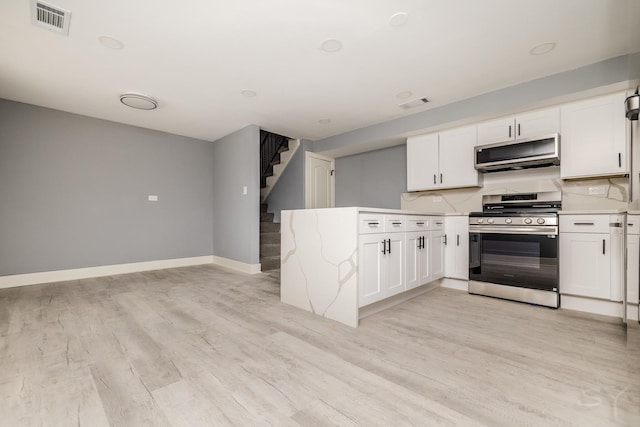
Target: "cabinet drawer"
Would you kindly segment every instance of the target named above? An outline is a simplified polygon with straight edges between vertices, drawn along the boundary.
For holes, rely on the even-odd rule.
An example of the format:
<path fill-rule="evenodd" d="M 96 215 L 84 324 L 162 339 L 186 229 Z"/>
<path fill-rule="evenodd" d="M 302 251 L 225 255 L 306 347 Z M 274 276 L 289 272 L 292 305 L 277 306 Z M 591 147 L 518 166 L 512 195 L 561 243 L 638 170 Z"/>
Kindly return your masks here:
<path fill-rule="evenodd" d="M 359 214 L 359 234 L 363 234 L 378 233 L 384 232 L 385 219 L 383 214 Z"/>
<path fill-rule="evenodd" d="M 444 217 L 430 217 L 430 230 L 444 230 Z"/>
<path fill-rule="evenodd" d="M 560 215 L 559 232 L 566 233 L 609 233 L 609 227 L 610 219 L 609 215 Z"/>
<path fill-rule="evenodd" d="M 385 215 L 385 232 L 404 232 L 406 228 L 406 221 L 405 216 L 401 215 Z"/>
<path fill-rule="evenodd" d="M 640 234 L 640 215 L 629 215 L 627 218 L 627 230 L 628 234 Z"/>
<path fill-rule="evenodd" d="M 406 231 L 418 231 L 425 230 L 425 231 L 429 229 L 430 218 L 426 216 L 406 216 Z"/>

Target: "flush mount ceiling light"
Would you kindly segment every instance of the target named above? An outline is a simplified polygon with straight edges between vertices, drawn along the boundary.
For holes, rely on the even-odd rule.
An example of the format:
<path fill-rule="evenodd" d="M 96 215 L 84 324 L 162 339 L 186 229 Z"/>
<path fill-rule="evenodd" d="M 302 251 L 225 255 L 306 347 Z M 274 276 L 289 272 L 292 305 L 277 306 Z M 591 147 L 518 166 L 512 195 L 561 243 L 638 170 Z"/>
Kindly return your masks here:
<path fill-rule="evenodd" d="M 392 15 L 389 20 L 389 25 L 394 27 L 398 27 L 403 26 L 408 22 L 408 14 L 404 12 L 399 12 Z"/>
<path fill-rule="evenodd" d="M 321 50 L 326 51 L 324 52 L 332 53 L 340 51 L 342 49 L 342 45 L 341 41 L 334 39 L 329 39 L 324 41 L 321 45 Z"/>
<path fill-rule="evenodd" d="M 112 49 L 119 50 L 124 48 L 124 43 L 121 41 L 111 36 L 105 35 L 101 35 L 98 37 L 98 41 L 105 47 Z"/>
<path fill-rule="evenodd" d="M 257 92 L 252 90 L 242 90 L 241 93 L 242 96 L 249 98 L 255 97 L 257 96 Z"/>
<path fill-rule="evenodd" d="M 553 42 L 545 42 L 533 47 L 529 52 L 532 55 L 537 56 L 546 54 L 550 52 L 555 49 L 557 43 Z"/>
<path fill-rule="evenodd" d="M 130 92 L 120 94 L 120 102 L 123 104 L 132 108 L 143 110 L 155 110 L 158 106 L 158 102 L 153 98 L 149 96 L 142 94 Z"/>

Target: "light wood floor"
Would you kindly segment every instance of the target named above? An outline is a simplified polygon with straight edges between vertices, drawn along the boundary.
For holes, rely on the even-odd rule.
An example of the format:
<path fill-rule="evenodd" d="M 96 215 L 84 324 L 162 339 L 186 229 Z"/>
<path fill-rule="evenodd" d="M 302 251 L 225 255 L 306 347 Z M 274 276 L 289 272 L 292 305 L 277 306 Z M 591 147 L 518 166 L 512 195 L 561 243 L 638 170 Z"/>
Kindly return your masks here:
<path fill-rule="evenodd" d="M 0 426 L 114 426 L 333 425 L 348 426 L 459 425 L 518 426 L 577 425 L 581 426 L 640 425 L 640 342 L 627 339 L 624 327 L 608 319 L 502 301 L 441 288 L 363 320 L 356 330 L 279 303 L 278 277 L 266 275 L 248 276 L 208 266 L 201 266 L 45 285 L 0 290 Z"/>

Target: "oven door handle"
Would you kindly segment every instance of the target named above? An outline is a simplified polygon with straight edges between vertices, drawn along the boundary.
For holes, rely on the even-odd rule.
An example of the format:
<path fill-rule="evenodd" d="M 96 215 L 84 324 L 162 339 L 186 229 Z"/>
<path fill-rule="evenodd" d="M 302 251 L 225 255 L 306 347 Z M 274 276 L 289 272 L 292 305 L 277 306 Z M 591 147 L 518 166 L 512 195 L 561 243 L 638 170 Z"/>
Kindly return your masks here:
<path fill-rule="evenodd" d="M 558 228 L 554 226 L 531 227 L 511 226 L 501 227 L 503 226 L 475 226 L 471 225 L 469 228 L 469 233 L 492 234 L 518 234 L 522 235 L 526 234 L 531 235 L 558 235 Z"/>

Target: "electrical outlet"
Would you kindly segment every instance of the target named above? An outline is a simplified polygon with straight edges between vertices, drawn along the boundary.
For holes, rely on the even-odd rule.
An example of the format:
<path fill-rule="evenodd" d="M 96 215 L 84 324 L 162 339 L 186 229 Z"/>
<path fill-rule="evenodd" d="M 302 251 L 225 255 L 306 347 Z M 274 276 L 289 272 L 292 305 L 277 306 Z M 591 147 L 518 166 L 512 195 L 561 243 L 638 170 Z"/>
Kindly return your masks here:
<path fill-rule="evenodd" d="M 148 201 L 158 201 L 158 196 L 156 195 L 148 195 Z"/>
<path fill-rule="evenodd" d="M 589 187 L 589 195 L 604 195 L 605 193 L 605 187 L 601 186 L 596 186 L 598 187 Z"/>
<path fill-rule="evenodd" d="M 245 195 L 249 194 L 248 193 L 248 188 L 247 186 L 243 186 L 242 194 Z"/>

